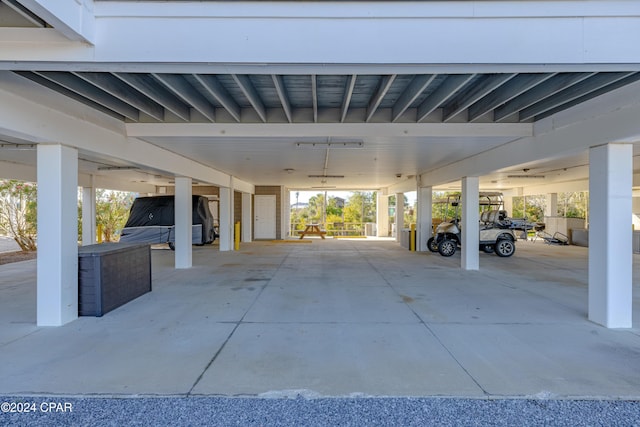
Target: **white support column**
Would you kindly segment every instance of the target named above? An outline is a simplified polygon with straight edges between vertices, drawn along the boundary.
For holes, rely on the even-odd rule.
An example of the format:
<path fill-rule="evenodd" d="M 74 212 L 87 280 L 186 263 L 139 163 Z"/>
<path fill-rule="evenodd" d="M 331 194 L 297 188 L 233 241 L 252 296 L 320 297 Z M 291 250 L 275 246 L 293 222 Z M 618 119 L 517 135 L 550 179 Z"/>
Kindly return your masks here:
<path fill-rule="evenodd" d="M 244 242 L 251 242 L 252 238 L 252 206 L 251 202 L 252 198 L 250 193 L 246 193 L 242 192 L 242 209 L 241 228 L 242 232 L 241 241 Z"/>
<path fill-rule="evenodd" d="M 465 270 L 479 270 L 479 212 L 478 208 L 479 202 L 479 177 L 464 177 L 462 180 L 462 237 L 461 242 L 462 246 L 461 253 L 461 268 Z"/>
<path fill-rule="evenodd" d="M 83 187 L 82 206 L 82 245 L 84 246 L 94 244 L 96 243 L 96 191 L 94 183 L 94 176 L 90 175 L 90 187 Z"/>
<path fill-rule="evenodd" d="M 433 194 L 432 187 L 420 187 L 417 192 L 417 212 L 418 216 L 417 227 L 417 242 L 416 246 L 417 250 L 423 252 L 428 251 L 427 244 L 427 240 L 433 235 L 432 220 L 432 200 Z"/>
<path fill-rule="evenodd" d="M 395 228 L 396 234 L 395 238 L 397 242 L 401 242 L 401 233 L 404 226 L 404 193 L 395 193 L 396 200 L 395 215 Z"/>
<path fill-rule="evenodd" d="M 175 227 L 174 231 L 175 239 L 175 268 L 184 269 L 192 267 L 192 185 L 192 179 L 187 177 L 175 177 Z"/>
<path fill-rule="evenodd" d="M 233 189 L 226 187 L 220 187 L 219 192 L 219 202 L 220 204 L 219 209 L 220 213 L 219 220 L 219 251 L 233 251 L 233 197 Z"/>
<path fill-rule="evenodd" d="M 78 318 L 78 243 L 77 220 L 78 155 L 76 149 L 59 145 L 39 145 L 37 147 L 38 211 L 37 215 L 38 231 L 37 243 L 38 247 L 37 266 L 37 326 L 60 326 Z"/>
<path fill-rule="evenodd" d="M 631 144 L 608 144 L 590 148 L 589 184 L 590 198 L 589 255 L 588 282 L 589 320 L 609 328 L 632 328 L 632 236 L 630 220 L 632 211 L 633 148 Z"/>
<path fill-rule="evenodd" d="M 389 237 L 389 217 L 388 196 L 379 190 L 377 193 L 377 202 L 376 220 L 377 222 L 376 227 L 376 231 L 377 237 Z"/>
<path fill-rule="evenodd" d="M 554 217 L 558 215 L 557 210 L 558 194 L 556 193 L 550 193 L 546 194 L 546 202 L 544 216 L 547 217 Z"/>

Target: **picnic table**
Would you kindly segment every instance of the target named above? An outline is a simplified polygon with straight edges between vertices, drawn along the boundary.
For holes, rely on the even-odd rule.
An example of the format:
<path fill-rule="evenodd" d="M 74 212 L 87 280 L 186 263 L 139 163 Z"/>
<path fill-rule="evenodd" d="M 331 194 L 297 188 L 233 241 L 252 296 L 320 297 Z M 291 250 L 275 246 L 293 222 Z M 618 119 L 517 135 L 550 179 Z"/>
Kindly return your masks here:
<path fill-rule="evenodd" d="M 326 231 L 321 230 L 319 224 L 307 224 L 305 228 L 305 230 L 300 233 L 300 239 L 304 238 L 307 235 L 318 235 L 323 239 L 325 239 Z"/>

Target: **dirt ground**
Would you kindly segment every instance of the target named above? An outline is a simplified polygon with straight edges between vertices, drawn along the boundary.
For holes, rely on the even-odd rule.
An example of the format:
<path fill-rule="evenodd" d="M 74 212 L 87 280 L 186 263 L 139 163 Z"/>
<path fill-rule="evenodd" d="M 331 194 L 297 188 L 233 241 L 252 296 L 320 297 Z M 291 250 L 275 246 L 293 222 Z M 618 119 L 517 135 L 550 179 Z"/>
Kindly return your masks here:
<path fill-rule="evenodd" d="M 30 260 L 36 258 L 37 252 L 35 251 L 28 252 L 22 251 L 16 251 L 12 252 L 4 252 L 0 253 L 0 265 L 5 264 L 22 261 Z"/>

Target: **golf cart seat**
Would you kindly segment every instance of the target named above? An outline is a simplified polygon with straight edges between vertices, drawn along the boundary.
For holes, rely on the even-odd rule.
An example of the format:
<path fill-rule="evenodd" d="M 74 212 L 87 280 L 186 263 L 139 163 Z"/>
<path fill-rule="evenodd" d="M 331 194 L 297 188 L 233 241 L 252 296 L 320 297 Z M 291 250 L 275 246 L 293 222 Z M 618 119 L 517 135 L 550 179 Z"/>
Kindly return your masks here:
<path fill-rule="evenodd" d="M 481 213 L 480 220 L 483 223 L 487 225 L 496 225 L 500 226 L 505 224 L 502 223 L 507 219 L 507 212 L 504 210 L 490 210 L 488 211 L 484 211 Z"/>

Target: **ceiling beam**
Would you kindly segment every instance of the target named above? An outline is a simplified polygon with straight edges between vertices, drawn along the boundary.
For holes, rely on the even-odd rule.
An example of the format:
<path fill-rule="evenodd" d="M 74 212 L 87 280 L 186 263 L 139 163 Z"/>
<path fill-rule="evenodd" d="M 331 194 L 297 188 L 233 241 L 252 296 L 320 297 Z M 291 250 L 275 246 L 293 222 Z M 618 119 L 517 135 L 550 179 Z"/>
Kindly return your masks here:
<path fill-rule="evenodd" d="M 157 120 L 164 121 L 164 111 L 163 107 L 150 99 L 134 91 L 130 87 L 110 73 L 86 72 L 73 73 L 73 74 L 93 86 L 91 87 L 97 88 L 111 95 L 145 113 Z"/>
<path fill-rule="evenodd" d="M 435 79 L 436 75 L 434 74 L 427 74 L 423 75 L 419 75 L 414 78 L 398 99 L 392 109 L 392 122 L 395 122 L 415 101 L 431 83 Z"/>
<path fill-rule="evenodd" d="M 340 116 L 340 121 L 342 124 L 345 120 L 349 109 L 349 107 L 357 79 L 357 74 L 349 75 L 345 86 L 345 93 L 343 99 Z"/>
<path fill-rule="evenodd" d="M 252 83 L 250 79 L 247 75 L 232 74 L 231 76 L 239 87 L 242 92 L 247 98 L 258 115 L 263 122 L 267 121 L 266 109 L 259 94 Z"/>
<path fill-rule="evenodd" d="M 554 94 L 593 75 L 595 73 L 561 73 L 536 86 L 528 91 L 497 108 L 494 112 L 494 121 L 499 122 L 516 113 L 532 105 L 546 97 Z"/>
<path fill-rule="evenodd" d="M 58 72 L 38 72 L 37 74 L 86 98 L 94 102 L 105 106 L 133 120 L 138 121 L 140 108 L 134 106 L 112 93 L 101 88 L 95 86 L 76 75 L 68 73 Z"/>
<path fill-rule="evenodd" d="M 562 105 L 591 92 L 599 89 L 631 75 L 633 73 L 599 73 L 588 78 L 536 103 L 525 109 L 519 111 L 519 121 L 523 121 L 532 118 L 556 107 Z"/>
<path fill-rule="evenodd" d="M 468 116 L 468 120 L 472 122 L 488 112 L 518 96 L 555 75 L 555 73 L 537 74 L 522 74 L 518 75 L 504 84 L 499 89 L 494 91 L 469 107 Z"/>
<path fill-rule="evenodd" d="M 377 90 L 375 94 L 370 101 L 367 109 L 365 121 L 368 122 L 372 118 L 379 106 L 382 101 L 394 82 L 397 75 L 393 74 L 394 75 L 389 75 L 383 76 L 378 86 Z"/>
<path fill-rule="evenodd" d="M 638 73 L 634 73 L 622 79 L 616 81 L 599 89 L 593 91 L 574 99 L 569 102 L 560 105 L 539 115 L 535 116 L 534 120 L 537 121 L 561 111 L 582 103 L 601 95 L 640 80 L 640 72 Z"/>
<path fill-rule="evenodd" d="M 317 76 L 314 74 L 312 74 L 311 77 L 312 99 L 314 124 L 315 123 L 317 123 L 318 119 L 318 102 L 317 81 Z"/>
<path fill-rule="evenodd" d="M 147 75 L 135 73 L 115 73 L 114 75 L 129 85 L 168 110 L 172 112 L 177 116 L 186 121 L 190 121 L 190 116 L 189 107 L 153 80 L 147 78 Z"/>
<path fill-rule="evenodd" d="M 86 105 L 92 108 L 102 112 L 122 121 L 126 118 L 136 122 L 140 119 L 138 110 L 123 102 L 116 98 L 112 97 L 103 103 L 87 98 L 79 93 L 35 73 L 23 71 L 16 71 L 15 73 L 32 81 Z"/>
<path fill-rule="evenodd" d="M 293 122 L 291 106 L 284 82 L 283 76 L 279 75 L 272 75 L 273 82 L 279 97 L 281 104 L 289 123 Z"/>
<path fill-rule="evenodd" d="M 239 123 L 241 119 L 241 112 L 239 106 L 227 91 L 220 83 L 216 77 L 212 75 L 200 74 L 194 74 L 193 76 L 213 98 L 222 105 L 225 110 Z"/>
<path fill-rule="evenodd" d="M 490 123 L 132 123 L 126 125 L 127 135 L 137 137 L 207 137 L 212 138 L 216 135 L 222 135 L 226 138 L 237 137 L 274 137 L 287 138 L 318 137 L 322 138 L 333 137 L 338 138 L 395 137 L 411 138 L 426 137 L 508 137 L 519 138 L 533 135 L 533 123 L 506 123 L 502 124 Z"/>
<path fill-rule="evenodd" d="M 460 75 L 450 75 L 427 98 L 418 108 L 417 115 L 417 121 L 420 122 L 423 120 L 443 103 L 455 95 L 455 93 L 472 79 L 476 74 L 462 74 Z"/>
<path fill-rule="evenodd" d="M 442 119 L 445 123 L 454 117 L 482 98 L 514 77 L 517 74 L 496 74 L 486 76 L 479 82 L 475 84 L 466 91 L 457 96 L 443 108 L 443 115 Z"/>
<path fill-rule="evenodd" d="M 215 123 L 215 109 L 204 96 L 202 96 L 183 76 L 172 74 L 165 74 L 153 73 L 152 76 L 186 103 L 190 105 L 208 119 Z"/>

